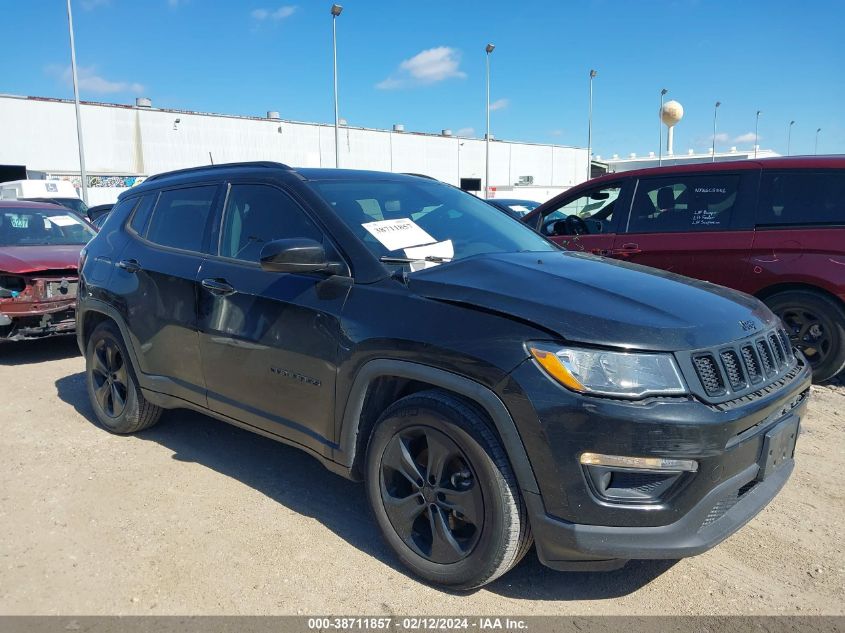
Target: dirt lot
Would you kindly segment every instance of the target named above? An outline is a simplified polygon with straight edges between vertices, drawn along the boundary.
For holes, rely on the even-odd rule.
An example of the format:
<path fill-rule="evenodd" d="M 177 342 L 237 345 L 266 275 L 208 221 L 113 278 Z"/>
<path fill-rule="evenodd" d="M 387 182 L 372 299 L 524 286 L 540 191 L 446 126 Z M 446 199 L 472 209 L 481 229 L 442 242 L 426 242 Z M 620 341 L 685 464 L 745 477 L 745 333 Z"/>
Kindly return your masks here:
<path fill-rule="evenodd" d="M 192 412 L 169 411 L 158 426 L 131 438 L 111 435 L 94 424 L 83 383 L 83 363 L 71 338 L 0 347 L 0 397 L 2 401 L 0 452 L 0 614 L 523 614 L 845 614 L 845 487 L 845 386 L 816 386 L 797 451 L 797 469 L 782 494 L 743 530 L 706 555 L 677 562 L 634 562 L 618 572 L 598 574 L 557 573 L 543 568 L 532 553 L 514 571 L 488 587 L 468 595 L 449 594 L 424 585 L 407 576 L 380 539 L 366 506 L 363 488 L 329 473 L 313 460 L 298 451 Z"/>

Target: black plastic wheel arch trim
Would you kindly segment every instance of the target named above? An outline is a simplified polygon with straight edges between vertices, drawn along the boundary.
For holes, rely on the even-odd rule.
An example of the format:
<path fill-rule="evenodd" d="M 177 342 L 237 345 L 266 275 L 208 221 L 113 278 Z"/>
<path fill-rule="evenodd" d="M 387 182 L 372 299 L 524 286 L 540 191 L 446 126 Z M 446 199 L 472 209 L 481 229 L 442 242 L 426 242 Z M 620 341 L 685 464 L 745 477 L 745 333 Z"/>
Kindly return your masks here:
<path fill-rule="evenodd" d="M 465 377 L 431 366 L 405 361 L 386 359 L 374 359 L 369 361 L 358 371 L 347 399 L 342 420 L 339 442 L 340 448 L 335 457 L 335 461 L 351 470 L 355 464 L 361 415 L 366 396 L 373 381 L 381 377 L 395 377 L 423 382 L 455 393 L 482 407 L 492 421 L 504 444 L 504 449 L 509 459 L 521 489 L 539 494 L 539 489 L 523 443 L 512 417 L 502 401 L 493 391 L 482 385 Z"/>

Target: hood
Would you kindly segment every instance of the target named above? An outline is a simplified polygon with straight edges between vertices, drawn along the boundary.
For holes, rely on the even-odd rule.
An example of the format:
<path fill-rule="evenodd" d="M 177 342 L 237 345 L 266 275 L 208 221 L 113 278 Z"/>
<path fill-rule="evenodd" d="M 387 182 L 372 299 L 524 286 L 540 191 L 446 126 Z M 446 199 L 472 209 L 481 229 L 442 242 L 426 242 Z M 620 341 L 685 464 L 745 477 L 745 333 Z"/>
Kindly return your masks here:
<path fill-rule="evenodd" d="M 715 346 L 745 337 L 774 323 L 776 318 L 762 303 L 750 296 L 722 287 L 651 268 L 574 252 L 492 254 L 473 257 L 419 271 L 409 276 L 409 290 L 428 298 L 452 302 L 512 316 L 530 322 L 573 343 L 658 351 L 679 351 Z"/>
<path fill-rule="evenodd" d="M 35 272 L 42 270 L 77 269 L 80 252 L 84 245 L 46 245 L 44 246 L 22 246 L 0 247 L 0 272 L 19 274 Z"/>

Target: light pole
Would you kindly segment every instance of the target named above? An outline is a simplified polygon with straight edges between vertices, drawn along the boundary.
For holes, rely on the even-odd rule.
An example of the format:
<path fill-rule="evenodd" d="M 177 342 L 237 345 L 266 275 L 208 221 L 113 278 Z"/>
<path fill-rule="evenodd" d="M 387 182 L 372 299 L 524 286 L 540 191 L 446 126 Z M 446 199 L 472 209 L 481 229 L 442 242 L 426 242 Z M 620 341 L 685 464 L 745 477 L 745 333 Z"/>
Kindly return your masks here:
<path fill-rule="evenodd" d="M 758 136 L 759 120 L 761 113 L 760 109 L 756 113 L 755 125 L 754 144 L 754 157 L 757 158 L 758 146 Z"/>
<path fill-rule="evenodd" d="M 658 165 L 661 166 L 662 164 L 662 117 L 664 102 L 664 98 L 668 91 L 667 89 L 663 88 L 660 93 L 660 97 L 659 124 L 659 149 L 658 156 L 659 160 Z"/>
<path fill-rule="evenodd" d="M 335 120 L 334 124 L 335 130 L 335 144 L 336 168 L 340 168 L 339 161 L 339 148 L 340 144 L 339 123 L 338 88 L 337 55 L 336 20 L 338 16 L 342 13 L 343 7 L 337 4 L 333 4 L 331 8 L 332 22 L 333 67 L 334 85 L 334 108 Z"/>
<path fill-rule="evenodd" d="M 815 142 L 815 148 L 814 152 L 816 156 L 818 153 L 818 146 L 819 134 L 821 130 L 821 128 L 816 129 Z"/>
<path fill-rule="evenodd" d="M 490 56 L 495 48 L 495 44 L 489 43 L 485 46 L 486 56 L 486 145 L 485 174 L 485 187 L 484 194 L 485 199 L 489 197 L 490 167 Z"/>
<path fill-rule="evenodd" d="M 82 127 L 81 123 L 80 102 L 79 96 L 73 24 L 71 4 L 71 0 L 67 0 L 67 10 L 69 33 L 71 57 L 71 65 L 74 96 L 80 168 L 82 195 L 83 200 L 87 206 L 88 201 L 87 182 L 87 173 L 85 165 Z"/>
<path fill-rule="evenodd" d="M 717 118 L 717 112 L 722 102 L 716 100 L 714 108 L 713 127 L 712 152 L 712 162 L 715 162 L 716 142 Z"/>
<path fill-rule="evenodd" d="M 589 103 L 588 126 L 588 143 L 587 180 L 591 178 L 592 146 L 591 147 L 592 137 L 592 119 L 593 97 L 593 80 L 597 75 L 597 70 L 591 69 L 589 73 Z"/>
<path fill-rule="evenodd" d="M 787 156 L 791 155 L 790 151 L 791 147 L 791 131 L 792 127 L 795 123 L 795 120 L 791 120 L 788 126 L 788 130 L 787 151 Z"/>

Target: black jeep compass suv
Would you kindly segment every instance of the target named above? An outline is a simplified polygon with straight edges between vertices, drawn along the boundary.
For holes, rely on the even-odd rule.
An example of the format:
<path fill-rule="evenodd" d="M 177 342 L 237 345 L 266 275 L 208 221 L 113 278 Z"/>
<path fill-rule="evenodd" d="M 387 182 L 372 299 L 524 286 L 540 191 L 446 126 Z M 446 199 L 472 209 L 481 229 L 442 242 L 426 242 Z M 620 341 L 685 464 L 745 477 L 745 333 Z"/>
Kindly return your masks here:
<path fill-rule="evenodd" d="M 390 546 L 408 567 L 429 581 L 465 590 L 492 581 L 517 563 L 534 541 L 540 561 L 555 569 L 614 569 L 631 559 L 676 558 L 698 554 L 726 538 L 762 509 L 786 482 L 810 383 L 810 370 L 770 310 L 745 294 L 643 267 L 562 250 L 515 219 L 494 210 L 483 201 L 443 183 L 407 175 L 332 169 L 293 169 L 277 163 L 245 163 L 190 169 L 158 175 L 122 194 L 101 230 L 81 254 L 77 320 L 79 345 L 86 358 L 87 387 L 98 421 L 113 433 L 137 432 L 157 422 L 162 409 L 188 407 L 303 449 L 340 475 L 365 482 L 375 519 Z"/>

